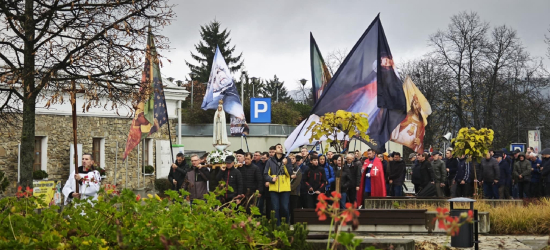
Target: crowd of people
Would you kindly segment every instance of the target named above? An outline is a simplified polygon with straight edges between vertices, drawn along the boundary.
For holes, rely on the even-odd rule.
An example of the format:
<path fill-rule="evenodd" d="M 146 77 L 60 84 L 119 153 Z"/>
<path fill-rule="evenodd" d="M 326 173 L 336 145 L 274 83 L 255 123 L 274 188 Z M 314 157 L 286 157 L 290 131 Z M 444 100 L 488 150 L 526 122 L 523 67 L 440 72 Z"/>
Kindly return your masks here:
<path fill-rule="evenodd" d="M 406 173 L 406 165 L 397 152 L 391 154 L 391 161 L 384 159 L 382 154 L 377 157 L 373 150 L 369 150 L 363 154 L 359 151 L 352 152 L 347 154 L 336 154 L 330 151 L 323 155 L 302 147 L 299 153 L 286 155 L 281 144 L 277 144 L 265 152 L 257 151 L 253 153 L 240 150 L 234 152 L 235 156 L 228 156 L 221 168 L 215 169 L 206 162 L 207 154 L 202 156 L 190 155 L 191 166 L 187 165 L 183 154 L 178 154 L 168 178 L 173 184 L 174 190 L 184 189 L 190 193 L 190 200 L 203 198 L 203 196 L 219 187 L 226 190 L 225 194 L 219 198 L 222 203 L 237 199 L 247 209 L 252 205 L 258 206 L 263 215 L 270 217 L 272 210 L 280 223 L 282 217 L 290 218 L 290 222 L 294 223 L 292 214 L 295 209 L 310 208 L 315 208 L 318 196 L 322 193 L 329 196 L 334 190 L 341 194 L 341 207 L 345 207 L 346 202 L 354 202 L 368 196 L 385 196 L 388 188 L 388 195 L 403 195 L 402 189 Z M 390 173 L 384 177 L 385 172 Z M 259 195 L 253 196 L 258 191 Z M 221 180 L 225 184 L 219 184 Z"/>
<path fill-rule="evenodd" d="M 484 199 L 507 199 L 538 198 L 544 196 L 550 196 L 550 149 L 543 150 L 537 155 L 531 146 L 526 153 L 517 150 L 509 152 L 490 150 L 482 160 L 478 161 L 465 156 L 453 157 L 452 150 L 447 148 L 444 159 L 442 153 L 438 152 L 430 154 L 426 152 L 422 154 L 410 154 L 408 158 L 413 162 L 412 173 L 412 182 L 415 187 L 415 193 L 420 197 L 434 192 L 439 197 L 474 197 L 476 189 Z"/>
<path fill-rule="evenodd" d="M 414 187 L 414 194 L 420 197 L 436 196 L 441 197 L 473 197 L 475 190 L 482 190 L 484 199 L 505 199 L 550 196 L 550 159 L 550 149 L 544 149 L 538 156 L 531 147 L 524 153 L 517 150 L 512 152 L 496 151 L 490 150 L 482 161 L 471 160 L 465 156 L 453 157 L 452 149 L 447 149 L 445 153 L 437 152 L 411 153 L 408 158 L 413 167 L 409 168 L 398 152 L 377 154 L 372 148 L 362 154 L 359 150 L 342 155 L 329 151 L 322 155 L 305 147 L 301 148 L 299 153 L 286 155 L 281 144 L 270 147 L 268 152 L 245 152 L 241 149 L 225 159 L 225 164 L 217 168 L 207 163 L 207 154 L 200 157 L 195 154 L 190 156 L 190 167 L 186 162 L 183 154 L 178 154 L 168 177 L 175 190 L 185 189 L 189 194 L 189 200 L 200 199 L 217 188 L 225 190 L 224 194 L 218 197 L 222 203 L 236 200 L 248 210 L 252 206 L 257 206 L 263 215 L 270 217 L 272 210 L 280 224 L 281 218 L 290 218 L 290 223 L 294 222 L 294 209 L 315 208 L 318 196 L 322 193 L 329 196 L 334 190 L 341 194 L 341 207 L 345 207 L 346 201 L 361 207 L 363 199 L 370 196 L 377 197 L 387 196 L 394 197 L 404 196 L 405 183 L 408 175 Z M 93 168 L 93 155 L 85 154 L 78 174 L 72 175 L 63 190 L 68 201 L 81 196 L 96 197 L 99 186 L 100 177 Z M 74 191 L 77 183 L 81 185 L 80 194 Z"/>

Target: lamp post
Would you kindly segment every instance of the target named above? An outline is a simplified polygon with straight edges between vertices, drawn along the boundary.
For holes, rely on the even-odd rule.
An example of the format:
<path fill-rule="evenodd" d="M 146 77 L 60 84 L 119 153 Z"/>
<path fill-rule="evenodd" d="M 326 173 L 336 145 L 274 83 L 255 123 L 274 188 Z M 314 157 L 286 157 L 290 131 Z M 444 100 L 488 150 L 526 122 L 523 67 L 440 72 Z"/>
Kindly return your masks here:
<path fill-rule="evenodd" d="M 276 101 L 278 104 L 278 95 L 279 89 L 282 85 L 282 83 L 277 79 L 274 83 L 274 85 L 276 89 Z"/>
<path fill-rule="evenodd" d="M 252 82 L 252 97 L 255 97 L 254 90 L 254 86 L 257 82 L 258 78 L 254 77 L 251 78 Z"/>
<path fill-rule="evenodd" d="M 305 85 L 307 81 L 307 80 L 303 78 L 304 79 L 299 80 L 302 85 L 302 91 L 304 95 L 304 98 L 303 103 L 305 104 L 307 101 L 307 96 L 305 92 Z"/>
<path fill-rule="evenodd" d="M 194 82 L 196 75 L 196 74 L 192 72 L 192 73 L 189 74 L 191 79 L 191 83 L 190 81 L 191 87 L 191 108 L 193 108 L 194 96 Z"/>

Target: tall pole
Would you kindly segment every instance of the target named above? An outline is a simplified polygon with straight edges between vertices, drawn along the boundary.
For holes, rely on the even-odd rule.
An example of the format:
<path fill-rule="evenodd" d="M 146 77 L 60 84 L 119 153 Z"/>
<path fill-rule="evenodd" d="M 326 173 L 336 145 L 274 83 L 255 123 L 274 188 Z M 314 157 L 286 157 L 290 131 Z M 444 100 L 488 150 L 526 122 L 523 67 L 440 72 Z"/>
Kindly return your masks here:
<path fill-rule="evenodd" d="M 191 108 L 193 108 L 194 96 L 194 84 L 192 80 L 191 83 L 191 87 L 192 91 L 191 95 L 192 93 L 191 102 Z"/>
<path fill-rule="evenodd" d="M 244 107 L 244 84 L 245 83 L 241 82 L 241 102 L 243 105 Z M 243 147 L 243 136 L 241 133 L 241 150 Z M 224 129 L 226 129 L 225 127 Z"/>
<path fill-rule="evenodd" d="M 79 173 L 78 170 L 78 157 L 77 136 L 77 126 L 76 105 L 76 87 L 75 80 L 71 80 L 72 87 L 71 96 L 72 111 L 73 129 L 73 134 L 74 154 L 74 171 L 75 175 Z M 75 193 L 79 193 L 79 185 L 75 185 Z"/>
<path fill-rule="evenodd" d="M 116 187 L 117 177 L 117 172 L 118 156 L 118 140 L 116 143 L 115 159 L 115 163 L 114 180 L 114 184 Z"/>

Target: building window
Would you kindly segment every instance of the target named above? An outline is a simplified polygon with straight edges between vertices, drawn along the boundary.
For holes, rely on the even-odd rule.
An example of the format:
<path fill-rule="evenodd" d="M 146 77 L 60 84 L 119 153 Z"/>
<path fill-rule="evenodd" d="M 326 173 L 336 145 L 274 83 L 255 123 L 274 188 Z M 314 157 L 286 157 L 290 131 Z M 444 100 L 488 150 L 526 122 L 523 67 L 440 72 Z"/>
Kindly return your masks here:
<path fill-rule="evenodd" d="M 103 138 L 93 138 L 92 150 L 92 154 L 95 162 L 97 165 L 103 169 L 106 169 L 105 162 L 105 139 Z"/>
<path fill-rule="evenodd" d="M 100 165 L 101 161 L 101 142 L 102 138 L 93 138 L 92 152 L 95 163 L 99 166 L 103 168 L 105 167 Z"/>
<path fill-rule="evenodd" d="M 42 137 L 35 137 L 34 157 L 33 170 L 34 171 L 41 170 L 42 168 L 42 160 L 41 162 L 42 156 Z"/>
<path fill-rule="evenodd" d="M 44 136 L 35 136 L 34 158 L 33 165 L 33 171 L 42 170 L 46 171 L 47 173 L 47 147 L 48 137 Z"/>
<path fill-rule="evenodd" d="M 144 149 L 143 153 L 145 166 L 146 165 L 150 165 L 153 166 L 153 139 L 144 139 L 143 143 Z"/>

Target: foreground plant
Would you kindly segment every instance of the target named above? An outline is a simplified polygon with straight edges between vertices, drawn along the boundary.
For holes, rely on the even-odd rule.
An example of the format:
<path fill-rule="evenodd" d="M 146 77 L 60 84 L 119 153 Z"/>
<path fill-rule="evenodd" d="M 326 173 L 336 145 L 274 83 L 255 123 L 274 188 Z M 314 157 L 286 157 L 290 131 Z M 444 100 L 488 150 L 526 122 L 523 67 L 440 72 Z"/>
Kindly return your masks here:
<path fill-rule="evenodd" d="M 435 219 L 434 217 L 434 223 L 437 222 L 438 224 L 438 228 L 445 230 L 447 235 L 447 242 L 444 244 L 447 245 L 449 241 L 451 236 L 455 236 L 458 235 L 460 227 L 465 224 L 473 222 L 473 210 L 468 210 L 468 212 L 461 213 L 460 216 L 449 216 L 449 209 L 445 208 L 436 208 L 437 214 Z"/>
<path fill-rule="evenodd" d="M 318 195 L 318 202 L 315 210 L 319 216 L 319 220 L 323 221 L 327 219 L 327 215 L 331 217 L 331 222 L 329 230 L 329 235 L 327 243 L 327 249 L 336 249 L 337 245 L 341 245 L 348 249 L 354 249 L 358 247 L 362 240 L 354 239 L 354 234 L 338 231 L 341 227 L 351 223 L 352 230 L 356 230 L 359 225 L 359 216 L 360 214 L 355 204 L 346 203 L 346 209 L 340 209 L 340 204 L 341 194 L 335 191 L 331 193 L 332 197 L 328 197 L 322 193 Z M 331 248 L 330 246 L 330 239 L 335 239 Z M 334 225 L 334 235 L 331 233 Z M 328 203 L 332 200 L 332 204 Z"/>
<path fill-rule="evenodd" d="M 60 212 L 58 206 L 49 207 L 40 199 L 29 194 L 29 190 L 25 191 L 21 188 L 19 197 L 9 197 L 0 200 L 0 249 L 177 249 L 266 249 L 290 247 L 290 242 L 286 233 L 274 232 L 271 237 L 267 236 L 266 228 L 254 217 L 259 215 L 258 209 L 252 206 L 250 215 L 233 201 L 222 205 L 215 197 L 224 193 L 220 190 L 206 196 L 206 200 L 195 200 L 191 205 L 181 197 L 190 195 L 185 192 L 166 191 L 169 198 L 163 200 L 157 195 L 150 194 L 145 197 L 136 196 L 132 191 L 125 189 L 119 193 L 114 186 L 106 186 L 100 190 L 97 201 L 75 199 Z M 38 212 L 37 204 L 47 208 Z"/>

